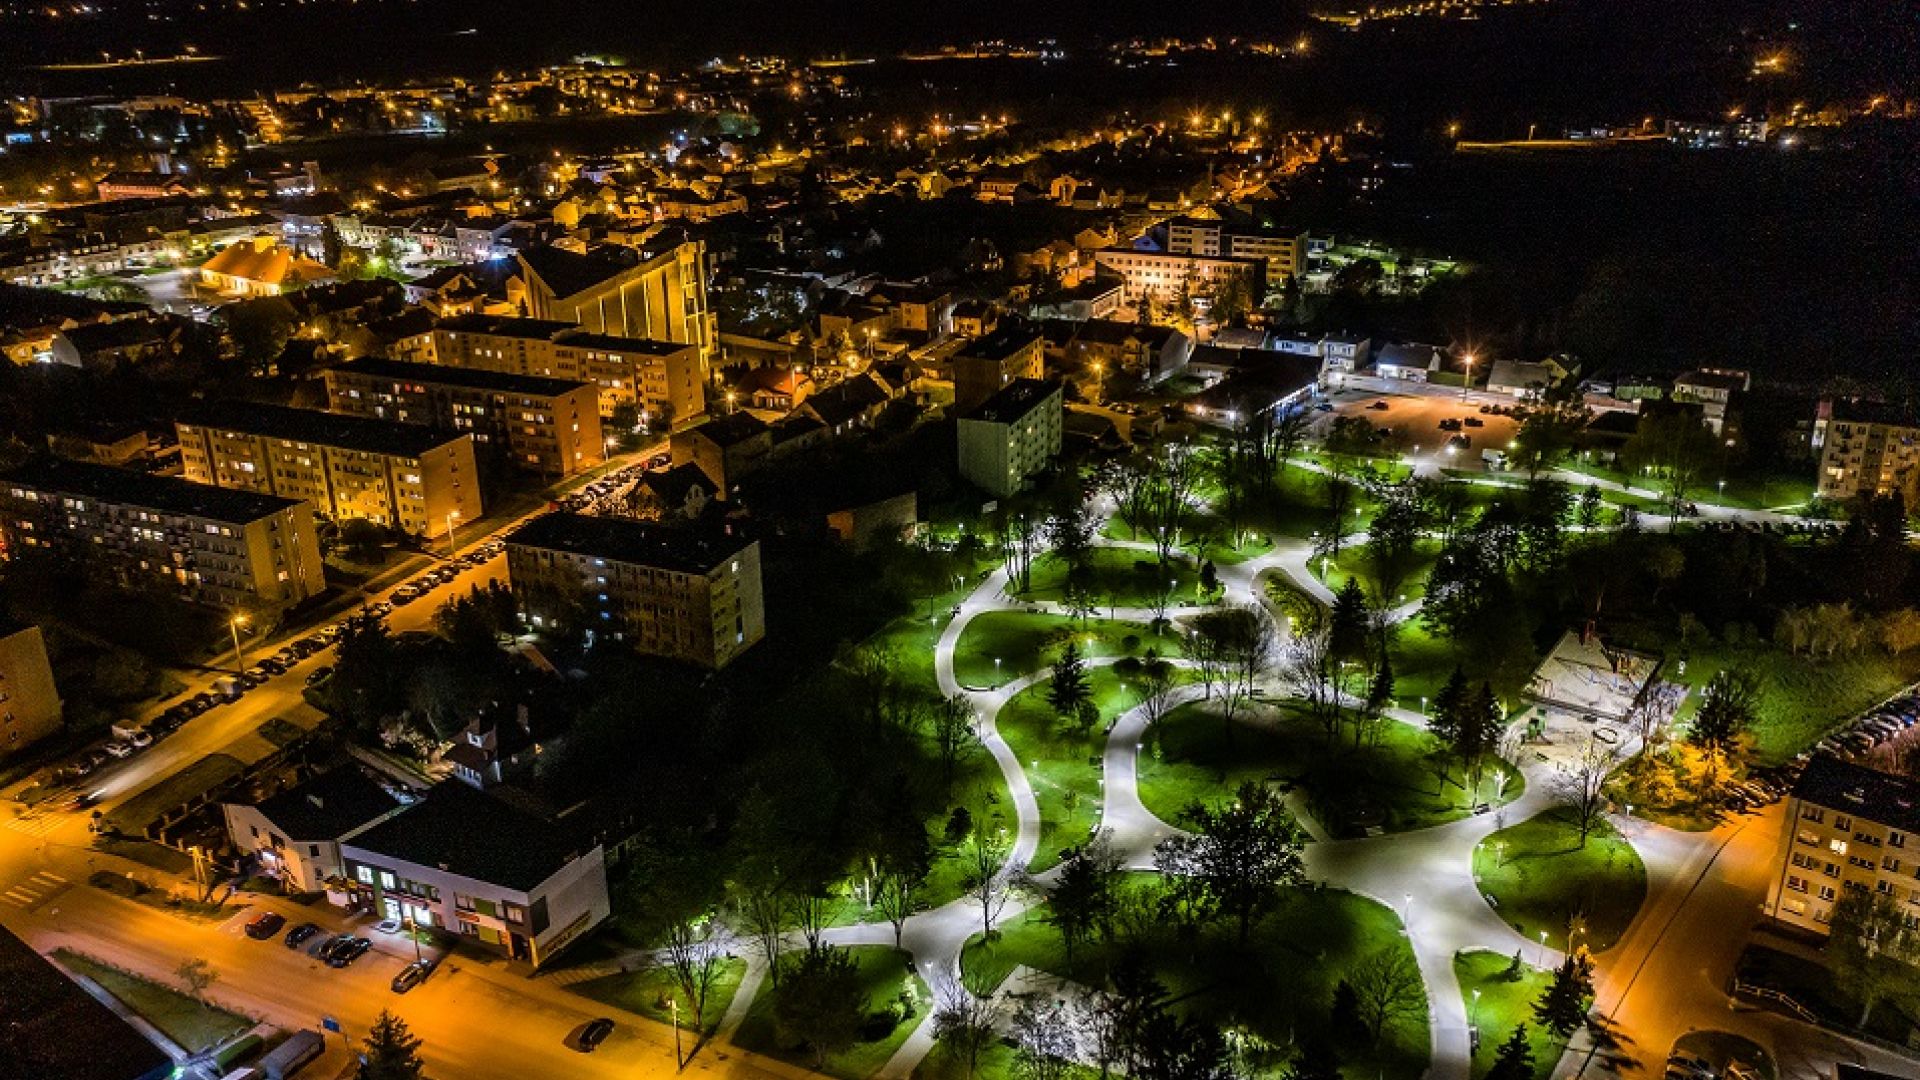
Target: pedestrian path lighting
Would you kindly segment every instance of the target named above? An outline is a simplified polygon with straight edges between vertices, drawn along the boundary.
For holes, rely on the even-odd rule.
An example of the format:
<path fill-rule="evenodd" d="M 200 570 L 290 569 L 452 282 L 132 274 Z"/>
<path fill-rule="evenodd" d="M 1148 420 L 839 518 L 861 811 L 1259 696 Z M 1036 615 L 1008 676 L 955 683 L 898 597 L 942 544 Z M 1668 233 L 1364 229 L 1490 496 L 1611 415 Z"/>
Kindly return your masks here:
<path fill-rule="evenodd" d="M 1547 966 L 1546 943 L 1548 932 L 1544 929 L 1539 932 L 1539 938 L 1541 946 L 1541 965 L 1543 968 Z"/>

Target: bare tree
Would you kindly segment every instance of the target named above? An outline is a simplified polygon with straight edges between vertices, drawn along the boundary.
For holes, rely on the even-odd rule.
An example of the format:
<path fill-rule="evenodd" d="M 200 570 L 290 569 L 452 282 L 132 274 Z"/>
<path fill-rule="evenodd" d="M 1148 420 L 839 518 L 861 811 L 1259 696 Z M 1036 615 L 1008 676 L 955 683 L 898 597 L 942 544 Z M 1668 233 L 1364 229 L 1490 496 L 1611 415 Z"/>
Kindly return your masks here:
<path fill-rule="evenodd" d="M 779 960 L 782 938 L 787 928 L 788 908 L 786 897 L 776 889 L 746 889 L 735 900 L 736 920 L 752 937 L 759 950 L 769 978 L 777 985 L 780 978 Z"/>
<path fill-rule="evenodd" d="M 968 1077 L 976 1075 L 980 1057 L 996 1040 L 995 1030 L 1004 1012 L 1004 1005 L 994 993 L 995 989 L 976 973 L 970 972 L 959 978 L 947 975 L 938 980 L 934 989 L 936 1006 L 932 1021 L 935 1040 L 964 1063 Z"/>
<path fill-rule="evenodd" d="M 703 915 L 696 918 L 677 919 L 668 928 L 664 954 L 676 984 L 693 1015 L 696 1032 L 706 1034 L 705 1011 L 711 991 L 723 970 L 734 943 L 721 921 Z"/>
<path fill-rule="evenodd" d="M 1339 734 L 1341 720 L 1338 697 L 1332 678 L 1331 631 L 1324 614 L 1316 614 L 1296 625 L 1292 639 L 1281 649 L 1278 672 L 1281 683 L 1295 695 L 1306 702 L 1310 713 L 1322 724 L 1330 742 Z"/>
<path fill-rule="evenodd" d="M 195 957 L 183 961 L 175 970 L 176 975 L 187 989 L 189 996 L 199 1000 L 211 985 L 218 980 L 219 976 L 207 959 Z"/>
<path fill-rule="evenodd" d="M 1582 848 L 1605 811 L 1607 801 L 1603 790 L 1620 757 L 1618 743 L 1606 742 L 1589 734 L 1577 757 L 1568 763 L 1558 777 L 1556 794 L 1558 801 L 1570 811 L 1578 828 Z"/>
<path fill-rule="evenodd" d="M 1427 1006 L 1424 983 L 1416 962 L 1409 951 L 1399 945 L 1390 945 L 1368 955 L 1350 970 L 1348 980 L 1356 996 L 1361 1020 L 1367 1027 L 1374 1041 L 1378 1043 L 1386 1027 L 1400 1020 L 1426 1016 Z"/>
<path fill-rule="evenodd" d="M 1143 662 L 1139 684 L 1142 695 L 1140 706 L 1144 712 L 1149 728 L 1158 725 L 1172 708 L 1174 692 L 1177 685 L 1176 670 L 1170 662 L 1162 658 L 1154 657 Z"/>
<path fill-rule="evenodd" d="M 980 822 L 960 853 L 963 867 L 963 886 L 968 896 L 981 907 L 983 935 L 990 938 L 993 932 L 994 923 L 1010 899 L 1008 884 L 1002 871 L 1010 848 L 1001 831 Z"/>
<path fill-rule="evenodd" d="M 1063 1002 L 1038 995 L 1023 996 L 1010 1021 L 1010 1032 L 1015 1052 L 1013 1072 L 1019 1080 L 1066 1080 L 1072 1073 L 1079 1054 L 1079 1044 L 1073 1015 Z"/>
<path fill-rule="evenodd" d="M 1096 480 L 1099 489 L 1113 500 L 1118 516 L 1131 529 L 1138 533 L 1147 530 L 1147 495 L 1153 482 L 1155 471 L 1152 460 L 1144 456 L 1135 455 L 1102 470 Z"/>
<path fill-rule="evenodd" d="M 1200 477 L 1200 471 L 1190 447 L 1185 444 L 1175 444 L 1164 449 L 1156 458 L 1153 480 L 1148 489 L 1145 500 L 1145 514 L 1159 561 L 1163 567 L 1168 563 L 1177 544 L 1179 530 L 1189 510 L 1189 500 Z"/>

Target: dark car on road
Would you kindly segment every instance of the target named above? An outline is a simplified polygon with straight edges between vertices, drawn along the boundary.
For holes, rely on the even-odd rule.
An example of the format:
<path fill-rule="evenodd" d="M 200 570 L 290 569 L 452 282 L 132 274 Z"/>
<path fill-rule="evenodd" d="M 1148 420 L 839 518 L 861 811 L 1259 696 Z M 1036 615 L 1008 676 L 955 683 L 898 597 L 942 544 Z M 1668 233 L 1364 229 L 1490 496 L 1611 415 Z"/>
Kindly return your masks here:
<path fill-rule="evenodd" d="M 615 1027 L 614 1020 L 603 1017 L 591 1021 L 582 1028 L 578 1036 L 577 1049 L 583 1053 L 591 1053 L 611 1034 Z"/>
<path fill-rule="evenodd" d="M 287 932 L 283 943 L 290 949 L 297 949 L 303 944 L 320 933 L 321 929 L 316 923 L 306 922 L 298 925 Z"/>
<path fill-rule="evenodd" d="M 260 914 L 246 924 L 245 932 L 250 937 L 257 940 L 265 940 L 274 937 L 286 923 L 285 917 L 277 913 L 268 911 Z"/>
<path fill-rule="evenodd" d="M 418 960 L 407 965 L 393 977 L 390 985 L 392 992 L 403 995 L 426 980 L 432 969 L 431 961 Z"/>

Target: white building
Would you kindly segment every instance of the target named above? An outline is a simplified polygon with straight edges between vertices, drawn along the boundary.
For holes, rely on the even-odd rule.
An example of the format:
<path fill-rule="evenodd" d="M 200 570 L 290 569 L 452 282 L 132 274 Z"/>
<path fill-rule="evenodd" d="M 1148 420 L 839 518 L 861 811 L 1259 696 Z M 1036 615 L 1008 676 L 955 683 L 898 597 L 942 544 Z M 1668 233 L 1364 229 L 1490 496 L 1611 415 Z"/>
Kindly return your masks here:
<path fill-rule="evenodd" d="M 958 421 L 958 454 L 960 474 L 994 496 L 1005 497 L 1021 489 L 1033 477 L 1046 469 L 1062 448 L 1063 394 L 1059 383 L 1019 378 Z"/>

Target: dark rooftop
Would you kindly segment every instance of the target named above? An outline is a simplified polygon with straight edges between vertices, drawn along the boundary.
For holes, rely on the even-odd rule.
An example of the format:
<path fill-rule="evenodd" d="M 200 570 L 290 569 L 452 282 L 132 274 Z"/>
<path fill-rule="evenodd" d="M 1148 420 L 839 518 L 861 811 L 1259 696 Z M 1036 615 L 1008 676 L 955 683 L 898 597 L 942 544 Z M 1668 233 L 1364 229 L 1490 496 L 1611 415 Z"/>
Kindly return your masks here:
<path fill-rule="evenodd" d="M 1015 379 L 966 415 L 963 419 L 993 423 L 1010 424 L 1018 422 L 1061 390 L 1057 383 L 1032 379 Z"/>
<path fill-rule="evenodd" d="M 594 333 L 582 330 L 565 334 L 559 339 L 559 343 L 569 348 L 584 348 L 659 356 L 670 356 L 695 346 L 689 343 L 679 343 L 646 338 L 636 338 Z"/>
<path fill-rule="evenodd" d="M 559 513 L 551 513 L 539 516 L 507 537 L 507 545 L 551 550 L 685 573 L 706 574 L 753 542 L 719 528 L 708 530 L 669 528 L 625 518 Z"/>
<path fill-rule="evenodd" d="M 438 784 L 419 802 L 345 840 L 344 844 L 363 851 L 426 867 L 440 867 L 447 872 L 523 892 L 534 889 L 592 846 L 575 838 L 573 829 L 511 806 L 455 779 Z"/>
<path fill-rule="evenodd" d="M 226 400 L 196 403 L 183 410 L 178 422 L 274 438 L 381 454 L 416 458 L 428 451 L 467 436 L 451 435 L 418 425 L 304 409 L 239 401 Z"/>
<path fill-rule="evenodd" d="M 1040 332 L 1021 324 L 1008 324 L 983 337 L 969 343 L 961 349 L 958 355 L 991 360 L 1002 360 L 1029 346 L 1041 337 Z"/>
<path fill-rule="evenodd" d="M 289 842 L 331 841 L 341 839 L 402 805 L 356 766 L 345 765 L 313 777 L 256 804 L 256 809 L 283 832 Z"/>
<path fill-rule="evenodd" d="M 1847 762 L 1830 755 L 1820 754 L 1810 760 L 1793 789 L 1796 798 L 1865 818 L 1903 832 L 1920 834 L 1920 782 Z"/>
<path fill-rule="evenodd" d="M 6 928 L 0 926 L 0 983 L 7 991 L 0 995 L 0 1030 L 7 1031 L 5 1059 L 0 1060 L 0 1075 L 9 1078 L 59 1078 L 63 1080 L 154 1080 L 172 1075 L 173 1061 L 143 1035 Z"/>
<path fill-rule="evenodd" d="M 331 370 L 380 378 L 457 386 L 503 393 L 542 397 L 561 396 L 591 385 L 577 381 L 497 372 L 486 370 L 388 360 L 383 358 L 365 357 L 339 365 Z"/>
<path fill-rule="evenodd" d="M 640 264 L 640 254 L 634 250 L 614 245 L 603 245 L 583 254 L 552 246 L 539 247 L 518 253 L 520 262 L 559 298 L 567 298 L 589 290 L 622 274 Z"/>
<path fill-rule="evenodd" d="M 44 492 L 91 498 L 106 502 L 244 525 L 301 504 L 299 500 L 219 487 L 94 464 L 60 459 L 36 459 L 0 475 L 0 483 L 12 483 Z"/>
<path fill-rule="evenodd" d="M 578 329 L 577 324 L 563 321 L 487 315 L 478 313 L 458 316 L 441 322 L 436 329 L 454 333 L 471 333 L 534 340 L 549 341 L 570 330 Z"/>
<path fill-rule="evenodd" d="M 746 412 L 737 412 L 711 419 L 704 423 L 688 429 L 687 434 L 698 434 L 722 447 L 728 447 L 739 444 L 768 430 L 766 422 Z"/>

